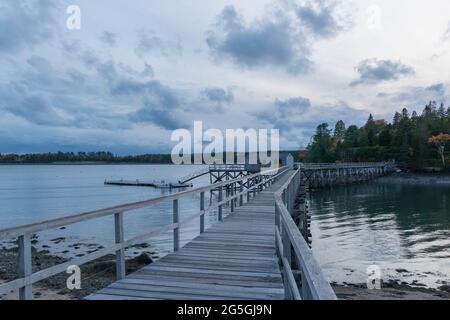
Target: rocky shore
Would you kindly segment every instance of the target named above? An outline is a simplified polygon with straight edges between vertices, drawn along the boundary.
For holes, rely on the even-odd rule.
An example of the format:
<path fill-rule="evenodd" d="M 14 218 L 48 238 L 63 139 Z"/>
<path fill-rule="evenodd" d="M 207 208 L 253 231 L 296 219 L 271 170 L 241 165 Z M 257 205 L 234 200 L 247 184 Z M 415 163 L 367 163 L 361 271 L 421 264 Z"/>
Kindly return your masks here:
<path fill-rule="evenodd" d="M 69 275 L 65 273 L 61 273 L 35 284 L 33 287 L 34 298 L 44 300 L 64 300 L 81 299 L 111 284 L 115 279 L 115 255 L 109 255 L 88 263 L 81 266 L 82 284 L 80 290 L 68 290 L 66 286 L 66 282 Z M 18 277 L 17 271 L 18 267 L 17 258 L 17 248 L 4 248 L 0 250 L 0 283 L 8 282 Z M 34 246 L 32 250 L 33 260 L 33 272 L 39 271 L 67 261 L 65 258 L 50 254 L 47 250 L 38 251 Z M 136 257 L 126 260 L 127 273 L 133 272 L 151 263 L 154 252 L 143 252 Z M 4 300 L 17 299 L 17 291 L 4 295 L 0 295 L 0 300 Z"/>
<path fill-rule="evenodd" d="M 415 287 L 395 281 L 383 282 L 380 290 L 369 290 L 366 284 L 340 284 L 332 283 L 332 286 L 339 300 L 450 300 L 450 285 L 444 285 L 437 289 Z"/>
<path fill-rule="evenodd" d="M 81 266 L 82 286 L 81 290 L 67 290 L 66 281 L 69 275 L 62 273 L 37 283 L 33 286 L 34 300 L 78 300 L 107 286 L 115 281 L 115 255 L 109 255 Z M 433 289 L 422 286 L 413 286 L 401 281 L 390 280 L 383 282 L 381 290 L 369 290 L 365 284 L 331 283 L 339 300 L 450 300 L 450 283 L 445 283 L 437 289 Z M 17 278 L 17 253 L 17 248 L 0 248 L 0 283 L 8 282 Z M 34 246 L 32 250 L 33 258 L 33 272 L 48 268 L 55 265 L 63 263 L 70 259 L 52 254 L 47 250 L 38 250 Z M 143 250 L 149 250 L 149 245 L 143 244 L 132 248 L 135 250 L 139 249 L 139 254 L 133 258 L 129 258 L 126 262 L 127 274 L 131 273 L 151 263 L 157 256 L 155 252 Z M 4 295 L 0 295 L 0 300 L 10 300 L 17 299 L 18 294 L 17 290 Z M 94 247 L 94 244 L 87 247 Z"/>

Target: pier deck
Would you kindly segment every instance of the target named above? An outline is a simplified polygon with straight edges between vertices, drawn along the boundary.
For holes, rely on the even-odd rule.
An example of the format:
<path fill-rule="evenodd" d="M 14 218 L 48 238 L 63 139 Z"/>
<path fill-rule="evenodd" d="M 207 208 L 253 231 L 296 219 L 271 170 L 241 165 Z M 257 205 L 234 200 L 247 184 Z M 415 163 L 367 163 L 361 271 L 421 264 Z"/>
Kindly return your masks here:
<path fill-rule="evenodd" d="M 86 298 L 92 300 L 151 299 L 243 299 L 247 300 L 258 299 L 268 300 L 273 299 L 284 299 L 284 287 L 276 253 L 275 228 L 275 206 L 274 193 L 286 180 L 287 176 L 283 177 L 243 206 L 238 208 L 221 222 L 213 226 L 178 251 L 170 254 L 98 292 Z"/>

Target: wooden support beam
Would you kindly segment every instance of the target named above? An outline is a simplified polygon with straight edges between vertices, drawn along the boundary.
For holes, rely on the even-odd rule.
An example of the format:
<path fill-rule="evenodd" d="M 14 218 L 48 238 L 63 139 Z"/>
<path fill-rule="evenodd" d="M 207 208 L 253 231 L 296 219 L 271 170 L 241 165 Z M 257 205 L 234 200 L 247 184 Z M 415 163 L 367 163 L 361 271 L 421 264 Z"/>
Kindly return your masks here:
<path fill-rule="evenodd" d="M 204 211 L 205 209 L 205 192 L 201 192 L 200 195 L 200 211 Z M 205 229 L 205 214 L 202 214 L 200 217 L 200 232 L 201 234 L 204 233 Z"/>
<path fill-rule="evenodd" d="M 30 234 L 26 234 L 18 237 L 18 241 L 19 249 L 19 277 L 23 278 L 32 275 L 32 256 Z M 19 291 L 19 300 L 29 300 L 33 299 L 32 289 L 32 285 L 27 285 L 20 288 Z"/>
<path fill-rule="evenodd" d="M 120 249 L 116 251 L 116 279 L 119 280 L 125 278 L 126 274 L 125 259 L 125 255 L 124 248 L 120 248 Z M 114 214 L 115 228 L 115 243 L 120 244 L 124 242 L 124 229 L 123 212 Z"/>
<path fill-rule="evenodd" d="M 223 212 L 222 212 L 223 210 L 222 205 L 223 204 L 219 205 L 218 210 L 218 220 L 221 221 L 223 220 L 223 215 L 222 217 Z M 219 203 L 222 202 L 223 198 L 223 188 L 221 187 L 219 187 L 219 196 L 218 201 Z"/>
<path fill-rule="evenodd" d="M 175 227 L 173 231 L 173 248 L 175 252 L 179 250 L 180 246 L 180 234 L 179 225 Z M 174 224 L 178 224 L 179 222 L 179 204 L 178 199 L 177 199 L 173 201 L 173 222 Z"/>

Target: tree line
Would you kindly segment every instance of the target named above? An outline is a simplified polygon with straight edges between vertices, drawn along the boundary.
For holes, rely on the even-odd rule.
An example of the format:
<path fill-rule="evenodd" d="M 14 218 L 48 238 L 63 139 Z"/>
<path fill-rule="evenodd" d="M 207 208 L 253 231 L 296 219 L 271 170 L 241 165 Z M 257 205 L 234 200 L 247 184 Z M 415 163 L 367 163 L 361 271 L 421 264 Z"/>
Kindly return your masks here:
<path fill-rule="evenodd" d="M 171 154 L 153 154 L 135 155 L 121 156 L 115 155 L 110 152 L 57 152 L 55 153 L 46 153 L 20 154 L 0 154 L 0 163 L 13 164 L 21 163 L 34 164 L 59 163 L 76 163 L 85 162 L 108 163 L 155 163 L 162 164 L 171 163 Z"/>
<path fill-rule="evenodd" d="M 67 152 L 45 153 L 15 154 L 0 154 L 0 164 L 40 164 L 63 163 L 132 163 L 163 164 L 172 164 L 172 159 L 171 154 L 150 154 L 136 155 L 118 156 L 111 153 L 112 152 Z M 295 161 L 300 161 L 298 151 L 284 151 L 287 153 L 291 153 L 294 157 Z M 227 153 L 223 153 L 222 158 L 222 163 L 227 163 Z M 235 163 L 238 163 L 238 153 L 233 153 Z M 195 155 L 191 153 L 191 162 L 193 163 Z M 245 159 L 249 159 L 249 153 L 245 153 Z"/>
<path fill-rule="evenodd" d="M 410 114 L 406 107 L 400 112 L 396 112 L 391 123 L 384 120 L 375 120 L 371 114 L 364 126 L 360 127 L 353 125 L 348 126 L 341 120 L 335 124 L 334 130 L 330 129 L 328 123 L 323 123 L 318 126 L 307 148 L 303 159 L 308 162 L 370 162 L 395 160 L 403 169 L 422 170 L 426 168 L 446 167 L 449 163 L 448 151 L 447 147 L 450 143 L 450 108 L 445 109 L 444 104 L 437 105 L 435 101 L 431 101 L 426 105 L 421 114 L 414 111 Z"/>

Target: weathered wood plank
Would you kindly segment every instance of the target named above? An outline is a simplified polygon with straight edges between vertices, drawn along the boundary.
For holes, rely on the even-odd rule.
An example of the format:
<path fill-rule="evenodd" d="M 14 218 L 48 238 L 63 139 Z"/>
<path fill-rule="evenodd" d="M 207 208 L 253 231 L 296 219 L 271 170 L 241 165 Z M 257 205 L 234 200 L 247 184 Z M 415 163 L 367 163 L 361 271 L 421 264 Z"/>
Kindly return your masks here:
<path fill-rule="evenodd" d="M 283 299 L 285 292 L 276 254 L 275 227 L 275 192 L 285 181 L 282 176 L 280 183 L 274 183 L 269 189 L 258 194 L 247 203 L 240 207 L 235 207 L 234 213 L 223 218 L 223 222 L 213 226 L 188 243 L 177 251 L 166 256 L 102 290 L 98 293 L 100 297 L 112 299 L 116 298 L 175 299 Z M 96 295 L 92 295 L 87 299 L 97 299 Z"/>

